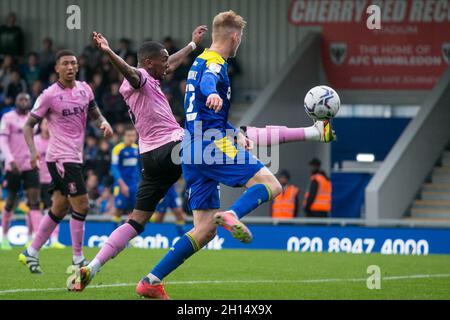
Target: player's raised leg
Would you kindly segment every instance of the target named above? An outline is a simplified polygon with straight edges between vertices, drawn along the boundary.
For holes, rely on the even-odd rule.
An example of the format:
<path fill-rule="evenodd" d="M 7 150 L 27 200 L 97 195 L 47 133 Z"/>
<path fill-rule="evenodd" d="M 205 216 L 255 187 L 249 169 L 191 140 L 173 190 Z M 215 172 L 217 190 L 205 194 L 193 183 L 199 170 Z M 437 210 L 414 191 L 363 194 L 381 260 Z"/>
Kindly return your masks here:
<path fill-rule="evenodd" d="M 256 144 L 259 146 L 268 146 L 300 141 L 318 141 L 327 143 L 335 140 L 336 136 L 331 126 L 331 121 L 316 121 L 313 126 L 308 127 L 290 128 L 283 126 L 266 126 L 265 128 L 261 128 L 249 126 L 242 126 L 241 128 L 246 136 Z"/>
<path fill-rule="evenodd" d="M 72 274 L 67 280 L 67 287 L 69 291 L 82 291 L 91 281 L 103 265 L 108 261 L 116 256 L 124 249 L 125 249 L 129 241 L 142 232 L 146 223 L 151 216 L 151 212 L 142 211 L 138 210 L 134 210 L 128 221 L 117 228 L 113 231 L 96 256 L 87 266 L 74 269 Z"/>
<path fill-rule="evenodd" d="M 239 220 L 258 207 L 260 205 L 274 198 L 281 192 L 282 188 L 279 182 L 276 178 L 266 167 L 262 167 L 253 177 L 249 179 L 245 185 L 247 189 L 234 203 L 227 211 L 217 212 L 214 217 L 216 223 L 222 226 L 229 231 L 230 231 L 235 238 L 242 242 L 251 242 L 252 236 L 248 228 Z"/>
<path fill-rule="evenodd" d="M 136 288 L 137 294 L 143 297 L 155 299 L 169 299 L 164 289 L 163 279 L 169 274 L 177 268 L 187 259 L 204 246 L 216 236 L 216 226 L 214 223 L 214 214 L 217 210 L 193 210 L 194 220 L 194 228 L 181 237 L 169 251 L 152 270 L 148 275 L 141 279 Z"/>
<path fill-rule="evenodd" d="M 142 178 L 138 188 L 137 197 L 135 208 L 131 214 L 127 222 L 114 230 L 99 252 L 88 266 L 75 271 L 67 281 L 67 286 L 70 291 L 82 291 L 90 282 L 103 265 L 116 256 L 127 246 L 128 242 L 143 231 L 145 225 L 149 220 L 156 206 L 172 184 L 178 180 L 181 174 L 181 167 L 171 161 L 172 151 L 180 142 L 172 142 L 154 150 L 141 154 L 141 161 L 143 169 Z"/>

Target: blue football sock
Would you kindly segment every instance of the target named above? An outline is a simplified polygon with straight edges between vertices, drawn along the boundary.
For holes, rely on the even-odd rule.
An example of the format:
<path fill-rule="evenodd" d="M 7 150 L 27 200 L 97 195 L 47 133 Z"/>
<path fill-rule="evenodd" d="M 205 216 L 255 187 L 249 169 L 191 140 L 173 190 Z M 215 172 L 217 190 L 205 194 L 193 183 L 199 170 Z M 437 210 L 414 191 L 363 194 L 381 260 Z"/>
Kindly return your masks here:
<path fill-rule="evenodd" d="M 238 218 L 240 219 L 249 213 L 263 203 L 271 199 L 271 192 L 269 187 L 265 184 L 256 184 L 247 189 L 237 200 L 229 209 L 235 212 Z"/>
<path fill-rule="evenodd" d="M 150 273 L 162 280 L 169 274 L 179 266 L 194 253 L 200 249 L 197 242 L 190 234 L 186 233 L 181 237 L 164 257 L 160 261 L 154 268 Z"/>
<path fill-rule="evenodd" d="M 185 224 L 183 223 L 178 223 L 177 221 L 176 226 L 176 230 L 179 237 L 182 237 L 185 233 L 186 232 L 185 229 Z"/>

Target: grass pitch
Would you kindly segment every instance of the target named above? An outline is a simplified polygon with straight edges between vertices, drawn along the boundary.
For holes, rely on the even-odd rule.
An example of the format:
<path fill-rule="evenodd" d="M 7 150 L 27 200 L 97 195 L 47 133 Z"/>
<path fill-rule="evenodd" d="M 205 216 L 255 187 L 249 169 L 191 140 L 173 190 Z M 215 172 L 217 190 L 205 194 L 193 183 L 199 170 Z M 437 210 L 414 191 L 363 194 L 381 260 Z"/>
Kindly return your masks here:
<path fill-rule="evenodd" d="M 172 299 L 247 299 L 255 300 L 268 299 L 442 299 L 450 299 L 450 255 L 414 256 L 390 256 L 375 254 L 368 255 L 315 253 L 299 253 L 280 251 L 258 250 L 232 250 L 214 251 L 202 250 L 187 261 L 166 279 L 166 291 Z M 52 249 L 42 250 L 40 256 L 44 275 L 33 275 L 16 259 L 23 248 L 16 248 L 11 251 L 0 251 L 0 300 L 9 299 L 78 299 L 82 300 L 103 299 L 139 299 L 134 291 L 137 281 L 143 276 L 148 273 L 164 254 L 166 250 L 127 249 L 104 266 L 87 289 L 80 293 L 68 292 L 65 288 L 67 275 L 65 271 L 71 259 L 71 249 L 58 250 Z M 381 268 L 381 289 L 368 290 L 367 285 L 367 267 L 375 264 Z M 99 249 L 85 249 L 86 258 L 92 258 Z"/>

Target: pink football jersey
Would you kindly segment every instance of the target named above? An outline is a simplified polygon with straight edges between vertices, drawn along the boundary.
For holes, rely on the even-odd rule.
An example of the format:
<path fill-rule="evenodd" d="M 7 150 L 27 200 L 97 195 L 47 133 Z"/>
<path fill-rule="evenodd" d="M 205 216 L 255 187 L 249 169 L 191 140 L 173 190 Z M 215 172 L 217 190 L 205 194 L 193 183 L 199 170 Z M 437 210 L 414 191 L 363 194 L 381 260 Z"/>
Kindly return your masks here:
<path fill-rule="evenodd" d="M 87 83 L 76 81 L 75 88 L 65 88 L 61 83 L 57 82 L 45 90 L 37 99 L 31 113 L 32 116 L 38 119 L 47 118 L 50 136 L 49 147 L 47 151 L 46 158 L 46 162 L 56 162 L 57 160 L 63 163 L 67 162 L 82 163 L 84 142 L 87 117 L 89 109 L 95 106 L 94 96 L 92 91 Z"/>
<path fill-rule="evenodd" d="M 12 110 L 3 115 L 0 126 L 0 135 L 4 136 L 3 142 L 7 145 L 2 146 L 2 151 L 5 155 L 6 159 L 6 171 L 11 169 L 10 163 L 14 161 L 20 171 L 24 171 L 31 170 L 30 155 L 28 146 L 27 146 L 23 132 L 23 128 L 27 120 L 28 116 L 27 114 L 22 115 L 14 110 Z"/>
<path fill-rule="evenodd" d="M 120 88 L 120 92 L 130 109 L 130 116 L 139 135 L 139 148 L 141 154 L 155 149 L 170 142 L 181 141 L 185 132 L 177 122 L 173 114 L 167 99 L 161 89 L 159 81 L 154 78 L 143 68 L 139 69 L 141 76 L 140 89 L 134 89 L 125 78 Z"/>

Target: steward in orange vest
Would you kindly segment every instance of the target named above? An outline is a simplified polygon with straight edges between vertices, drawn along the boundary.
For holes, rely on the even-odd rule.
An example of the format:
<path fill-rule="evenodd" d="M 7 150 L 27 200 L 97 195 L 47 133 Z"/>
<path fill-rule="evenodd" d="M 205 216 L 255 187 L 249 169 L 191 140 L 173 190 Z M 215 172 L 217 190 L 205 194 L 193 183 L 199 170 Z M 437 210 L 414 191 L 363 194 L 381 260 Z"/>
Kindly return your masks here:
<path fill-rule="evenodd" d="M 279 175 L 278 179 L 283 189 L 281 193 L 273 200 L 272 207 L 272 218 L 277 219 L 290 219 L 294 218 L 297 214 L 298 204 L 298 199 L 299 189 L 293 185 L 289 184 L 290 174 L 286 171 L 282 171 Z"/>
<path fill-rule="evenodd" d="M 321 163 L 319 159 L 314 159 L 310 162 L 312 175 L 311 174 L 310 182 L 309 191 L 305 193 L 303 204 L 304 211 L 307 217 L 327 217 L 331 211 L 331 196 L 332 188 L 331 183 L 329 179 L 324 172 L 320 169 Z"/>

